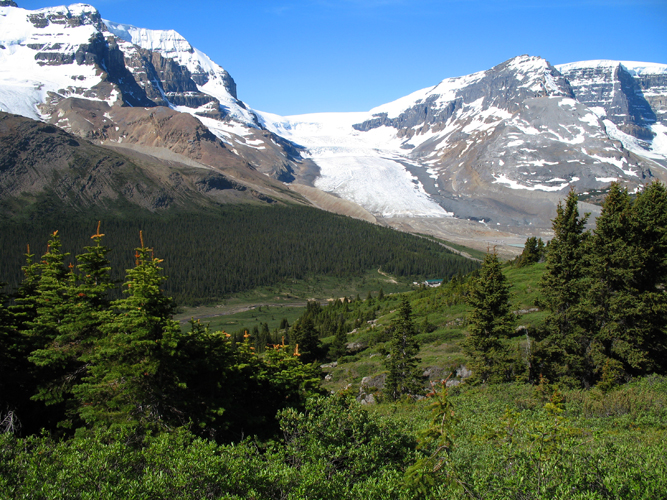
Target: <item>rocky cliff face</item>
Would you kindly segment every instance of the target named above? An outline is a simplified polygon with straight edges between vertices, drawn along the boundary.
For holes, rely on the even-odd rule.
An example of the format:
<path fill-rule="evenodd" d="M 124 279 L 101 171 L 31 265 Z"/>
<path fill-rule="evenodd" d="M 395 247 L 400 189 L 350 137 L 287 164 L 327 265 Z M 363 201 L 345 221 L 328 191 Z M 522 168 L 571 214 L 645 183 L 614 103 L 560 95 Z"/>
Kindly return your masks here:
<path fill-rule="evenodd" d="M 664 92 L 667 87 L 667 75 L 643 74 L 627 68 L 621 62 L 613 61 L 599 61 L 591 63 L 577 63 L 561 66 L 560 68 L 565 78 L 571 83 L 576 99 L 590 108 L 598 108 L 600 116 L 605 116 L 622 131 L 639 139 L 651 140 L 654 136 L 649 127 L 658 121 L 658 113 L 665 119 L 663 106 Z"/>
<path fill-rule="evenodd" d="M 206 129 L 212 131 L 224 154 L 213 161 L 217 163 L 251 164 L 255 169 L 282 181 L 292 181 L 299 175 L 301 160 L 298 148 L 262 129 L 254 113 L 236 98 L 236 84 L 227 72 L 193 47 L 175 31 L 155 31 L 104 21 L 97 10 L 89 5 L 76 4 L 71 6 L 28 11 L 11 6 L 0 7 L 0 109 L 47 121 L 90 140 L 150 142 L 148 134 L 159 136 L 159 130 L 147 130 L 143 123 L 140 132 L 128 130 L 128 123 L 116 123 L 116 108 L 168 108 L 207 121 Z M 90 116 L 89 110 L 79 102 L 67 102 L 81 98 L 97 102 L 98 111 L 106 116 Z M 179 150 L 178 144 L 170 144 L 162 137 L 162 147 Z M 15 83 L 16 73 L 33 85 L 26 87 L 25 82 Z M 200 136 L 187 139 L 197 142 Z"/>
<path fill-rule="evenodd" d="M 367 131 L 380 126 L 387 126 L 402 130 L 405 137 L 415 133 L 423 133 L 429 130 L 439 131 L 461 109 L 476 104 L 482 113 L 491 109 L 500 109 L 512 113 L 519 111 L 522 102 L 529 98 L 554 96 L 573 97 L 573 92 L 568 83 L 553 66 L 539 58 L 523 56 L 506 62 L 486 71 L 464 77 L 445 80 L 438 85 L 427 90 L 423 96 L 417 97 L 412 105 L 392 119 L 386 111 L 375 112 L 372 119 L 353 126 L 356 130 Z M 414 133 L 407 130 L 412 128 Z"/>

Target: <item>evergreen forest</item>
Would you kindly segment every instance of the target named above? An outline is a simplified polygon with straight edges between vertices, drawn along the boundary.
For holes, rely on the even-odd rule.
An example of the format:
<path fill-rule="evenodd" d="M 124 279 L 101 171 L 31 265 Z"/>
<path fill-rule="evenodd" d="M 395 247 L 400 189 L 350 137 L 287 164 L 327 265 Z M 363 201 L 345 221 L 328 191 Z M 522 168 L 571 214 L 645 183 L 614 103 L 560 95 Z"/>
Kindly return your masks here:
<path fill-rule="evenodd" d="M 214 213 L 193 213 L 181 212 L 158 216 L 145 213 L 116 217 L 93 214 L 89 216 L 66 214 L 52 214 L 47 217 L 27 220 L 7 220 L 0 222 L 0 247 L 4 256 L 0 261 L 0 279 L 15 288 L 23 278 L 21 270 L 27 248 L 37 256 L 46 252 L 48 236 L 57 230 L 62 237 L 63 251 L 72 255 L 65 264 L 76 263 L 73 257 L 90 239 L 99 217 L 105 237 L 105 245 L 111 249 L 108 256 L 112 267 L 112 280 L 122 280 L 125 270 L 132 266 L 140 230 L 162 261 L 161 266 L 169 278 L 163 285 L 164 292 L 182 305 L 213 302 L 233 293 L 311 276 L 358 276 L 371 269 L 379 269 L 393 275 L 418 278 L 450 278 L 457 274 L 465 274 L 478 267 L 476 263 L 458 256 L 436 242 L 361 221 L 302 206 L 286 205 L 266 206 L 241 205 L 224 207 Z"/>
<path fill-rule="evenodd" d="M 73 255 L 64 245 L 66 232 L 51 230 L 43 252 L 22 254 L 19 276 L 0 299 L 0 496 L 10 498 L 420 499 L 425 498 L 483 499 L 667 499 L 667 188 L 656 181 L 634 196 L 614 183 L 591 230 L 587 214 L 579 214 L 577 194 L 570 192 L 554 214 L 552 240 L 528 238 L 522 256 L 503 264 L 492 250 L 482 264 L 448 265 L 453 256 L 428 242 L 398 234 L 390 237 L 363 224 L 350 230 L 350 242 L 369 238 L 367 245 L 348 253 L 329 242 L 331 253 L 304 234 L 306 248 L 297 243 L 298 228 L 314 228 L 308 210 L 294 217 L 294 243 L 270 244 L 258 228 L 254 244 L 264 241 L 277 256 L 264 275 L 258 259 L 249 259 L 258 276 L 290 276 L 290 257 L 319 273 L 355 272 L 381 265 L 387 273 L 445 277 L 439 288 L 422 286 L 403 294 L 371 293 L 306 304 L 299 318 L 271 330 L 265 325 L 217 332 L 195 319 L 184 328 L 173 319 L 177 305 L 167 284 L 182 276 L 163 259 L 171 244 L 146 234 L 169 235 L 169 225 L 124 226 L 102 225 L 75 240 L 84 242 Z M 137 240 L 121 279 L 116 278 L 110 242 L 113 229 Z M 236 249 L 216 233 L 219 264 L 255 247 L 241 236 Z M 200 241 L 190 239 L 178 248 L 191 248 L 190 257 L 200 255 Z M 249 222 L 269 231 L 262 218 L 250 208 Z M 332 219 L 329 231 L 339 240 L 345 226 Z M 204 300 L 206 286 L 194 293 L 180 292 L 188 300 Z M 288 249 L 305 249 L 326 255 L 293 255 Z M 197 223 L 184 217 L 179 221 L 186 227 Z M 216 225 L 202 223 L 201 235 Z"/>

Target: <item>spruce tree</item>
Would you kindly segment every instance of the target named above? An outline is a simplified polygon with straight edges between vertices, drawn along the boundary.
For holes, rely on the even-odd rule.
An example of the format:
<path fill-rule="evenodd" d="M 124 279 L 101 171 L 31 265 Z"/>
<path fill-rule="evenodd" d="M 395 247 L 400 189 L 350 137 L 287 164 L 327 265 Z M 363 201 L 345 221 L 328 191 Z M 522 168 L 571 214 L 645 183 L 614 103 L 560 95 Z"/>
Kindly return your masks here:
<path fill-rule="evenodd" d="M 544 256 L 545 249 L 544 244 L 541 238 L 533 237 L 528 237 L 525 243 L 524 249 L 517 262 L 517 267 L 524 267 L 541 261 Z"/>
<path fill-rule="evenodd" d="M 23 279 L 14 295 L 14 305 L 10 305 L 9 309 L 13 315 L 16 328 L 20 331 L 25 331 L 29 322 L 33 321 L 37 314 L 37 290 L 41 270 L 39 263 L 34 262 L 34 254 L 30 253 L 30 248 L 28 244 L 25 265 L 21 267 L 23 274 Z"/>
<path fill-rule="evenodd" d="M 64 313 L 55 329 L 53 338 L 47 346 L 32 353 L 31 360 L 41 366 L 50 367 L 52 372 L 45 388 L 49 401 L 58 402 L 63 401 L 67 404 L 65 410 L 71 418 L 77 413 L 78 404 L 72 397 L 72 390 L 86 374 L 86 363 L 83 359 L 91 353 L 100 334 L 99 327 L 102 321 L 100 314 L 108 309 L 109 303 L 107 295 L 108 290 L 113 287 L 110 276 L 111 268 L 106 256 L 109 250 L 100 243 L 104 235 L 99 233 L 99 223 L 97 233 L 91 237 L 96 245 L 85 247 L 85 252 L 77 256 L 77 273 L 71 267 L 67 277 L 67 285 L 63 291 Z M 71 420 L 61 422 L 70 427 Z"/>
<path fill-rule="evenodd" d="M 27 301 L 34 301 L 35 316 L 27 325 L 25 332 L 32 340 L 38 349 L 44 347 L 55 339 L 58 335 L 58 328 L 67 312 L 69 307 L 67 303 L 67 290 L 72 281 L 72 273 L 67 270 L 64 264 L 66 258 L 69 254 L 61 252 L 61 240 L 56 230 L 47 244 L 47 251 L 42 257 L 39 267 L 39 275 L 34 288 L 34 298 Z"/>
<path fill-rule="evenodd" d="M 664 184 L 654 181 L 638 194 L 633 206 L 636 219 L 636 229 L 635 240 L 642 249 L 641 265 L 635 276 L 635 286 L 640 294 L 639 313 L 641 320 L 640 327 L 644 330 L 642 335 L 649 359 L 647 370 L 667 374 L 667 296 L 664 290 L 667 283 L 667 190 Z"/>
<path fill-rule="evenodd" d="M 179 413 L 173 405 L 173 398 L 179 387 L 178 373 L 175 366 L 175 356 L 181 335 L 180 326 L 172 317 L 175 310 L 174 302 L 163 294 L 160 287 L 165 278 L 161 273 L 160 260 L 152 256 L 152 250 L 144 246 L 142 237 L 142 246 L 136 249 L 136 267 L 127 271 L 124 293 L 127 297 L 111 302 L 111 309 L 101 316 L 103 321 L 100 330 L 103 336 L 97 343 L 96 350 L 86 359 L 91 365 L 88 377 L 75 390 L 83 404 L 81 411 L 82 418 L 90 424 L 117 425 L 139 431 L 143 429 L 161 429 L 179 422 Z"/>
<path fill-rule="evenodd" d="M 306 314 L 295 323 L 290 340 L 294 348 L 298 345 L 298 352 L 303 363 L 311 363 L 320 357 L 321 353 L 321 346 L 318 338 L 319 336 L 314 324 L 311 314 Z"/>
<path fill-rule="evenodd" d="M 578 307 L 585 289 L 582 280 L 587 273 L 586 252 L 585 244 L 589 236 L 585 228 L 589 214 L 579 217 L 578 204 L 578 197 L 572 189 L 566 198 L 565 205 L 558 203 L 556 216 L 552 222 L 554 236 L 549 245 L 546 254 L 546 269 L 540 282 L 541 294 L 540 302 L 549 312 L 543 326 L 535 332 L 538 342 L 535 351 L 532 377 L 536 379 L 541 374 L 552 380 L 557 379 L 577 385 L 590 369 L 585 354 L 588 344 L 584 333 L 578 323 Z"/>
<path fill-rule="evenodd" d="M 347 353 L 347 334 L 344 320 L 338 322 L 335 334 L 334 340 L 329 351 L 329 356 L 332 360 L 336 360 L 343 356 Z"/>
<path fill-rule="evenodd" d="M 471 367 L 473 374 L 473 381 L 484 383 L 493 383 L 510 381 L 512 377 L 512 367 L 510 351 L 501 340 L 514 333 L 515 315 L 511 312 L 510 299 L 510 286 L 502 271 L 496 252 L 486 254 L 478 277 L 471 279 L 467 301 L 473 308 L 468 318 L 469 324 L 469 335 L 463 345 L 464 351 L 471 359 Z"/>
<path fill-rule="evenodd" d="M 647 187 L 646 193 L 638 197 L 637 204 L 633 203 L 626 189 L 614 182 L 606 199 L 589 247 L 589 272 L 586 280 L 587 294 L 581 305 L 582 323 L 592 341 L 588 350 L 595 380 L 605 379 L 607 384 L 612 380 L 621 381 L 631 376 L 652 372 L 663 360 L 652 360 L 652 354 L 664 353 L 664 325 L 666 304 L 662 287 L 664 280 L 664 239 L 664 214 L 659 213 L 666 208 L 664 190 L 661 186 Z"/>
<path fill-rule="evenodd" d="M 68 271 L 63 262 L 69 254 L 61 252 L 61 243 L 58 231 L 55 231 L 48 243 L 47 251 L 42 257 L 39 267 L 40 274 L 34 290 L 34 299 L 26 298 L 26 303 L 34 302 L 35 317 L 26 323 L 25 334 L 32 349 L 28 359 L 37 367 L 35 371 L 37 387 L 32 399 L 52 407 L 48 411 L 50 427 L 64 421 L 68 398 L 69 386 L 66 382 L 67 373 L 69 372 L 72 346 L 62 338 L 60 331 L 69 310 L 68 289 L 72 286 L 74 279 L 71 267 Z"/>
<path fill-rule="evenodd" d="M 388 349 L 388 356 L 383 362 L 388 371 L 385 386 L 385 392 L 393 401 L 406 394 L 417 395 L 423 391 L 422 376 L 418 368 L 418 364 L 420 360 L 417 356 L 419 349 L 418 343 L 415 337 L 417 330 L 412 319 L 412 309 L 407 297 L 403 296 L 399 308 L 398 316 L 391 324 L 389 328 L 390 338 Z"/>

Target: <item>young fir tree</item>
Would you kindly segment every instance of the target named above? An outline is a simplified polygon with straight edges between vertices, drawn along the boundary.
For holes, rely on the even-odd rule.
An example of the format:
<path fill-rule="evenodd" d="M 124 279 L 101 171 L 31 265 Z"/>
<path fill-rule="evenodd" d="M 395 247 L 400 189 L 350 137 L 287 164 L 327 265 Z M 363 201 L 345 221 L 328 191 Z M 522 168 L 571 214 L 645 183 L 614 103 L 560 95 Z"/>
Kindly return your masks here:
<path fill-rule="evenodd" d="M 37 297 L 37 285 L 38 285 L 41 271 L 40 264 L 34 262 L 34 254 L 31 254 L 29 245 L 28 244 L 26 256 L 26 263 L 21 269 L 24 275 L 23 279 L 14 295 L 14 305 L 10 305 L 9 308 L 14 318 L 14 326 L 20 331 L 25 331 L 29 322 L 33 321 L 37 314 L 37 307 L 36 303 Z"/>
<path fill-rule="evenodd" d="M 473 381 L 485 383 L 494 383 L 508 381 L 512 379 L 513 366 L 510 352 L 501 339 L 507 338 L 514 332 L 515 316 L 511 311 L 510 300 L 510 286 L 502 271 L 501 266 L 496 253 L 487 253 L 478 277 L 471 280 L 467 300 L 473 309 L 468 318 L 469 324 L 469 335 L 463 345 L 464 351 L 471 359 L 471 367 L 473 374 Z"/>
<path fill-rule="evenodd" d="M 388 371 L 385 386 L 385 392 L 391 399 L 396 400 L 405 394 L 416 395 L 423 391 L 422 376 L 418 368 L 418 364 L 420 360 L 417 356 L 419 347 L 415 337 L 417 330 L 413 322 L 411 306 L 406 296 L 402 296 L 397 318 L 390 324 L 389 331 L 391 336 L 388 347 L 388 356 L 383 362 Z"/>
<path fill-rule="evenodd" d="M 541 261 L 544 256 L 545 250 L 544 244 L 541 238 L 533 237 L 528 237 L 525 243 L 523 251 L 517 262 L 517 267 L 523 267 L 534 264 Z"/>
<path fill-rule="evenodd" d="M 61 253 L 61 243 L 57 230 L 48 242 L 47 251 L 43 256 L 39 267 L 40 273 L 34 292 L 34 299 L 26 298 L 26 303 L 34 302 L 35 317 L 27 322 L 25 332 L 33 349 L 28 359 L 36 366 L 37 389 L 32 398 L 37 401 L 41 401 L 48 406 L 59 405 L 52 408 L 48 412 L 53 424 L 63 421 L 68 390 L 62 386 L 63 379 L 68 371 L 68 362 L 71 358 L 71 345 L 61 338 L 60 330 L 69 310 L 68 291 L 73 284 L 74 279 L 71 267 L 68 273 L 63 263 L 68 254 Z"/>
<path fill-rule="evenodd" d="M 33 292 L 34 296 L 24 302 L 33 302 L 35 314 L 33 319 L 27 322 L 25 332 L 39 348 L 46 346 L 58 336 L 58 327 L 61 323 L 68 309 L 66 294 L 68 288 L 71 284 L 71 274 L 64 265 L 65 258 L 69 255 L 61 252 L 61 242 L 57 231 L 55 231 L 48 243 L 46 253 L 42 256 L 42 260 L 38 267 L 39 273 Z"/>
<path fill-rule="evenodd" d="M 535 349 L 535 358 L 533 378 L 537 378 L 541 374 L 552 380 L 559 380 L 575 384 L 582 378 L 589 369 L 585 356 L 587 344 L 585 335 L 578 323 L 578 305 L 585 290 L 582 280 L 586 273 L 585 244 L 589 234 L 585 229 L 589 213 L 580 218 L 578 210 L 578 197 L 574 191 L 570 191 L 564 204 L 558 203 L 556 218 L 552 222 L 554 236 L 549 245 L 546 255 L 546 268 L 540 283 L 541 293 L 540 301 L 549 312 L 543 326 L 535 333 L 538 343 Z"/>
<path fill-rule="evenodd" d="M 321 348 L 318 333 L 311 315 L 306 314 L 294 324 L 292 334 L 290 337 L 290 342 L 295 349 L 298 344 L 298 352 L 303 363 L 310 363 L 318 359 L 321 353 Z"/>
<path fill-rule="evenodd" d="M 166 278 L 162 276 L 159 264 L 161 260 L 153 257 L 152 250 L 144 246 L 142 237 L 142 246 L 136 249 L 136 267 L 127 271 L 124 293 L 127 297 L 111 302 L 111 309 L 103 314 L 100 330 L 103 335 L 92 354 L 86 359 L 91 365 L 84 383 L 76 387 L 75 391 L 82 402 L 81 417 L 91 425 L 117 425 L 135 430 L 167 428 L 175 424 L 180 424 L 180 413 L 173 407 L 173 400 L 180 386 L 175 356 L 181 333 L 179 323 L 172 319 L 175 308 L 174 302 L 162 293 L 160 286 Z"/>
<path fill-rule="evenodd" d="M 332 360 L 336 360 L 343 356 L 347 353 L 347 334 L 345 326 L 345 321 L 341 319 L 337 324 L 334 340 L 330 348 L 329 352 L 329 356 Z"/>
<path fill-rule="evenodd" d="M 65 403 L 64 410 L 69 417 L 59 424 L 68 427 L 72 425 L 71 418 L 78 413 L 78 403 L 72 395 L 73 387 L 79 383 L 86 374 L 86 363 L 84 358 L 90 355 L 100 334 L 99 327 L 102 321 L 100 315 L 108 309 L 109 303 L 107 292 L 113 285 L 110 278 L 111 266 L 105 255 L 110 251 L 100 243 L 104 235 L 99 234 L 99 223 L 97 233 L 91 237 L 95 242 L 95 246 L 85 247 L 85 252 L 77 256 L 78 266 L 78 274 L 72 268 L 67 276 L 67 287 L 63 290 L 64 312 L 55 327 L 51 341 L 44 348 L 33 351 L 30 359 L 40 366 L 49 369 L 49 378 L 43 382 L 39 399 L 44 399 L 47 404 Z"/>

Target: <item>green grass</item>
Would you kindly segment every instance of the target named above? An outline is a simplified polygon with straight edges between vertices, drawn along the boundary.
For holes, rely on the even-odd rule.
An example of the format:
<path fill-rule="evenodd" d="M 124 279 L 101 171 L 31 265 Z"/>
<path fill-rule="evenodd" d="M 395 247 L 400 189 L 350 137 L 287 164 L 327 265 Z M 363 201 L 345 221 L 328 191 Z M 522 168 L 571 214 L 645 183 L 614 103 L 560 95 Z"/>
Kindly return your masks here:
<path fill-rule="evenodd" d="M 187 312 L 178 315 L 177 319 L 181 321 L 185 329 L 189 329 L 187 322 L 191 318 L 195 318 L 208 325 L 212 331 L 219 331 L 234 332 L 242 330 L 251 330 L 255 325 L 259 328 L 261 324 L 267 323 L 270 330 L 278 328 L 282 319 L 286 318 L 290 325 L 303 314 L 306 308 L 290 305 L 280 305 L 266 306 L 248 306 L 252 309 L 231 313 L 226 313 L 215 307 L 203 307 L 187 308 Z"/>
<path fill-rule="evenodd" d="M 441 287 L 423 289 L 407 292 L 412 307 L 414 323 L 420 331 L 417 336 L 420 346 L 421 369 L 435 368 L 437 373 L 447 374 L 458 367 L 467 363 L 467 358 L 460 345 L 467 335 L 467 317 L 471 309 L 462 297 L 453 296 L 445 284 Z M 362 343 L 365 347 L 348 358 L 347 362 L 334 368 L 326 368 L 326 372 L 331 374 L 331 379 L 324 382 L 324 386 L 330 390 L 338 390 L 350 383 L 355 389 L 363 376 L 380 374 L 384 369 L 381 363 L 382 356 L 376 356 L 382 349 L 386 340 L 382 338 L 382 333 L 395 317 L 399 301 L 399 294 L 387 297 L 378 313 L 375 327 L 364 325 L 353 334 L 348 335 L 348 343 Z M 509 264 L 504 267 L 504 272 L 511 284 L 512 304 L 513 310 L 517 311 L 516 327 L 525 326 L 529 331 L 543 323 L 547 311 L 538 310 L 535 304 L 539 294 L 539 282 L 546 265 L 542 263 L 516 269 Z M 515 337 L 507 340 L 513 351 L 517 344 L 523 348 L 526 341 L 526 330 L 518 330 Z M 435 330 L 428 332 L 420 330 L 425 319 Z M 327 338 L 324 343 L 329 342 L 334 338 Z"/>
<path fill-rule="evenodd" d="M 208 323 L 213 330 L 237 331 L 241 329 L 250 329 L 263 323 L 267 323 L 270 330 L 277 329 L 283 317 L 291 324 L 304 313 L 307 300 L 316 300 L 326 304 L 327 299 L 347 297 L 352 300 L 357 294 L 364 300 L 369 292 L 375 298 L 381 289 L 387 294 L 406 292 L 412 288 L 412 282 L 404 278 L 387 277 L 373 270 L 360 277 L 341 278 L 328 276 L 314 277 L 301 280 L 288 280 L 273 286 L 257 288 L 246 292 L 238 293 L 216 305 L 195 307 L 181 307 L 176 319 L 185 324 L 190 318 L 200 319 L 204 323 Z"/>
<path fill-rule="evenodd" d="M 420 236 L 435 241 L 440 242 L 448 246 L 453 248 L 458 251 L 466 253 L 472 257 L 476 259 L 483 260 L 487 252 L 485 252 L 475 249 L 459 244 L 455 243 L 430 235 L 424 234 L 420 234 Z"/>

